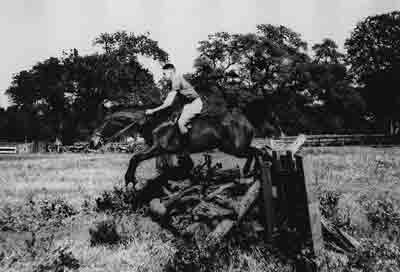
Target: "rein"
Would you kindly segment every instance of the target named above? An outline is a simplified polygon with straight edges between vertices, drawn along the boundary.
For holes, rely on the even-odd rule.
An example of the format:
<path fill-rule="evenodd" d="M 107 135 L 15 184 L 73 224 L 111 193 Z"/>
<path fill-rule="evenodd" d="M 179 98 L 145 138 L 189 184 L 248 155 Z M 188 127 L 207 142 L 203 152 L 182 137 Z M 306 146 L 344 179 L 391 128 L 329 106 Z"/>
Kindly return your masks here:
<path fill-rule="evenodd" d="M 103 144 L 105 144 L 116 138 L 124 133 L 132 127 L 138 122 L 134 121 L 133 122 L 129 124 L 120 130 L 116 132 L 116 133 L 109 137 L 104 139 L 102 139 Z M 174 116 L 171 121 L 174 123 L 176 123 L 180 115 Z M 100 132 L 96 132 L 95 136 L 96 135 L 98 136 L 101 138 L 102 138 L 102 134 Z"/>
<path fill-rule="evenodd" d="M 112 140 L 121 135 L 129 129 L 134 125 L 137 123 L 135 122 L 133 122 L 131 123 L 125 127 L 118 131 L 116 133 L 109 137 L 103 140 L 104 142 L 104 144 Z M 98 136 L 101 136 L 101 134 L 99 133 L 100 135 Z"/>

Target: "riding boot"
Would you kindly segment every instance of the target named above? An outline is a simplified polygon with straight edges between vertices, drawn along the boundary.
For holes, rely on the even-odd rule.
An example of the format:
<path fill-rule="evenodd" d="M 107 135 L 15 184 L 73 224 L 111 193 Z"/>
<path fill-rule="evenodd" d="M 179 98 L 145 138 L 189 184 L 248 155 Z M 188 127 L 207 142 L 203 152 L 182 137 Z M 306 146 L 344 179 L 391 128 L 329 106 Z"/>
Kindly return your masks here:
<path fill-rule="evenodd" d="M 189 140 L 189 132 L 188 132 L 184 134 L 181 133 L 182 145 L 184 151 L 187 152 L 188 152 Z"/>
<path fill-rule="evenodd" d="M 177 122 L 175 125 L 178 132 L 178 136 L 180 140 L 180 145 L 181 143 L 182 150 L 185 150 L 185 148 L 187 145 L 188 141 L 187 137 L 188 133 L 183 134 L 181 131 L 179 126 Z"/>

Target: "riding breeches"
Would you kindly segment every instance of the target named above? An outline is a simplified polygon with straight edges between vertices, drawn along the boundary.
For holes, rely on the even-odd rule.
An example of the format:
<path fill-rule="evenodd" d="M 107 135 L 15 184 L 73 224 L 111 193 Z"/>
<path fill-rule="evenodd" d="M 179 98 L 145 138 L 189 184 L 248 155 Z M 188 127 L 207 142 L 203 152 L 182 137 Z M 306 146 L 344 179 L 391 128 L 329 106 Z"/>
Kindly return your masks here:
<path fill-rule="evenodd" d="M 187 124 L 191 121 L 192 118 L 201 112 L 203 105 L 201 98 L 197 98 L 190 103 L 189 103 L 184 106 L 180 117 L 178 120 L 178 124 L 180 131 L 184 134 L 188 132 Z"/>

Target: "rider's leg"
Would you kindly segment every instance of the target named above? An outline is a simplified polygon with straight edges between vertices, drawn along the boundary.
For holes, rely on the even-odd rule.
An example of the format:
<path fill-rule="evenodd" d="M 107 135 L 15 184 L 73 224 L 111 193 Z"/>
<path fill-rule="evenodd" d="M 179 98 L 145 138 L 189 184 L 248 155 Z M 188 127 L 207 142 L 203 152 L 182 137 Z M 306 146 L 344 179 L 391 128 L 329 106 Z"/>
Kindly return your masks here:
<path fill-rule="evenodd" d="M 183 134 L 187 133 L 188 131 L 187 125 L 193 117 L 200 113 L 202 109 L 203 104 L 200 98 L 198 98 L 191 102 L 192 103 L 186 104 L 183 108 L 182 113 L 178 121 L 178 125 L 181 132 Z"/>

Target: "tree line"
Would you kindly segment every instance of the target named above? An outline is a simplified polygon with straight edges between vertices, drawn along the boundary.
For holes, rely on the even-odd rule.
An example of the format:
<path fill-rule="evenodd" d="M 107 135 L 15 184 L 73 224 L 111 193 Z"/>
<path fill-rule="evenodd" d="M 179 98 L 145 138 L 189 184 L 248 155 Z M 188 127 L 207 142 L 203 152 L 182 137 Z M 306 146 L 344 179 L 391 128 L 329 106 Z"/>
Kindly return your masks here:
<path fill-rule="evenodd" d="M 272 119 L 288 134 L 314 133 L 388 132 L 399 120 L 400 95 L 398 91 L 400 66 L 400 11 L 366 17 L 358 23 L 344 43 L 345 52 L 340 52 L 334 40 L 326 39 L 310 47 L 300 34 L 287 27 L 268 24 L 257 25 L 254 32 L 245 34 L 222 32 L 210 34 L 207 39 L 198 43 L 198 56 L 194 61 L 194 72 L 186 75 L 196 88 L 211 101 L 219 101 L 227 107 L 241 108 L 262 134 L 268 130 Z M 0 109 L 0 139 L 15 140 L 52 140 L 57 136 L 67 143 L 85 138 L 107 112 L 120 107 L 129 106 L 158 105 L 168 85 L 163 81 L 155 82 L 152 74 L 140 63 L 140 56 L 150 57 L 161 64 L 168 61 L 168 55 L 148 33 L 138 34 L 120 31 L 113 33 L 103 33 L 94 40 L 93 45 L 98 49 L 96 53 L 88 55 L 80 55 L 76 49 L 64 52 L 61 57 L 51 57 L 34 65 L 31 69 L 21 71 L 13 76 L 11 86 L 5 91 L 13 104 L 6 109 Z"/>

